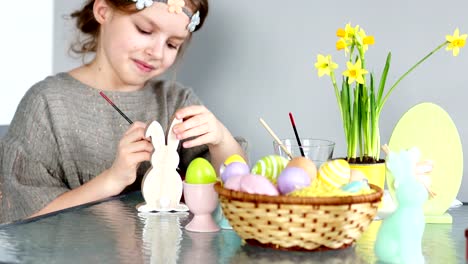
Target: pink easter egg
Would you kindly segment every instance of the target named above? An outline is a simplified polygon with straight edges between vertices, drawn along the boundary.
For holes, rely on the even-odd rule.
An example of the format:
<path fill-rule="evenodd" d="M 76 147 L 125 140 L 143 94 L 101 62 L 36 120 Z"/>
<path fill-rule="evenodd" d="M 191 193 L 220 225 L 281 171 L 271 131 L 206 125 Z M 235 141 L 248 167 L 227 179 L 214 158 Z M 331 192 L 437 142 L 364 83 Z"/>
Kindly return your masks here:
<path fill-rule="evenodd" d="M 270 182 L 267 178 L 261 175 L 249 174 L 243 176 L 240 182 L 240 189 L 241 191 L 253 194 L 258 194 L 274 196 L 279 195 L 279 193 L 277 189 L 274 184 Z"/>
<path fill-rule="evenodd" d="M 230 177 L 234 176 L 239 175 L 245 175 L 250 173 L 250 170 L 247 164 L 240 162 L 232 162 L 226 166 L 221 174 L 221 178 L 224 184 Z"/>
<path fill-rule="evenodd" d="M 244 175 L 234 175 L 226 180 L 223 185 L 224 187 L 224 188 L 236 191 L 240 191 L 240 184 L 241 180 Z"/>
<path fill-rule="evenodd" d="M 277 184 L 279 190 L 281 194 L 287 194 L 296 190 L 309 186 L 311 183 L 311 178 L 304 169 L 296 167 L 286 167 L 281 173 L 278 178 Z"/>

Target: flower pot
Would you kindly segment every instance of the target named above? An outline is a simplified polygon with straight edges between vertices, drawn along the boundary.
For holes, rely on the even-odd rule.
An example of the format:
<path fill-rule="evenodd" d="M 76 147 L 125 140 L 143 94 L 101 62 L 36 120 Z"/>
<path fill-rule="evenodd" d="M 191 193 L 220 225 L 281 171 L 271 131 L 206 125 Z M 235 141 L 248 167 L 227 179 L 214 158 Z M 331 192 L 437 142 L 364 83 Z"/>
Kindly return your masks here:
<path fill-rule="evenodd" d="M 351 163 L 349 164 L 351 169 L 355 169 L 360 171 L 364 174 L 368 181 L 368 183 L 373 184 L 379 187 L 383 190 L 384 190 L 386 174 L 386 164 L 384 160 L 379 160 L 379 162 L 377 163 L 360 164 L 356 163 Z M 379 209 L 383 208 L 383 202 L 380 202 L 379 207 Z"/>
<path fill-rule="evenodd" d="M 377 186 L 384 190 L 385 180 L 386 171 L 385 162 L 384 160 L 380 160 L 378 163 L 366 164 L 364 164 L 350 163 L 350 167 L 351 169 L 355 169 L 360 171 L 365 175 L 368 180 L 369 183 Z"/>

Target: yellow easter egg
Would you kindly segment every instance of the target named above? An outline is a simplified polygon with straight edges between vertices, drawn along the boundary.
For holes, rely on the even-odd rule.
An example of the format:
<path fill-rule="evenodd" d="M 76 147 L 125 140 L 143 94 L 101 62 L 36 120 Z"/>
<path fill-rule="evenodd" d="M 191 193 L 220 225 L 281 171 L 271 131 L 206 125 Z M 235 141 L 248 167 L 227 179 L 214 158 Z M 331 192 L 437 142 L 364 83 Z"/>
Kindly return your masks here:
<path fill-rule="evenodd" d="M 219 174 L 221 175 L 223 174 L 225 170 L 228 165 L 234 162 L 238 162 L 240 163 L 247 164 L 243 157 L 237 154 L 233 154 L 226 159 L 222 165 L 221 163 L 219 170 Z"/>
<path fill-rule="evenodd" d="M 331 187 L 338 188 L 348 183 L 350 179 L 351 174 L 351 170 L 349 165 L 347 161 L 343 159 L 336 159 L 327 162 L 321 166 L 318 172 L 318 177 L 324 185 L 327 185 Z"/>
<path fill-rule="evenodd" d="M 226 165 L 226 166 L 233 162 L 240 162 L 246 164 L 246 162 L 240 155 L 236 154 L 230 156 L 224 161 L 224 165 Z"/>

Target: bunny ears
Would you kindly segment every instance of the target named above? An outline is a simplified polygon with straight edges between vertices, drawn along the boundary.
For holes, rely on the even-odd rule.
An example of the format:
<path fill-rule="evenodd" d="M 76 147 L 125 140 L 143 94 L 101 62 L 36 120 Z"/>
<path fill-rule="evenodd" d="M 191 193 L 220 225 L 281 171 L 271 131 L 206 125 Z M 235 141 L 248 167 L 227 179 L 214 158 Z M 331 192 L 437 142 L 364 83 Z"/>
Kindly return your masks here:
<path fill-rule="evenodd" d="M 174 126 L 183 122 L 181 120 L 174 118 L 172 121 L 170 126 L 167 132 L 167 139 L 163 129 L 159 122 L 153 120 L 147 128 L 145 134 L 146 137 L 151 137 L 154 145 L 164 145 L 176 147 L 174 148 L 177 149 L 179 141 L 176 137 L 174 133 L 172 131 Z"/>
<path fill-rule="evenodd" d="M 431 185 L 431 179 L 429 176 L 432 170 L 434 165 L 432 160 L 420 160 L 421 156 L 421 153 L 419 149 L 415 147 L 406 150 L 399 153 L 399 158 L 406 158 L 408 162 L 412 162 L 414 171 L 413 174 L 416 180 L 423 184 L 431 198 L 435 197 L 437 194 L 432 190 Z M 382 146 L 382 149 L 388 157 L 387 162 L 387 167 L 393 167 L 393 169 L 398 168 L 399 164 L 394 165 L 391 156 L 396 154 L 390 150 L 387 144 Z M 397 185 L 397 179 L 395 183 Z"/>

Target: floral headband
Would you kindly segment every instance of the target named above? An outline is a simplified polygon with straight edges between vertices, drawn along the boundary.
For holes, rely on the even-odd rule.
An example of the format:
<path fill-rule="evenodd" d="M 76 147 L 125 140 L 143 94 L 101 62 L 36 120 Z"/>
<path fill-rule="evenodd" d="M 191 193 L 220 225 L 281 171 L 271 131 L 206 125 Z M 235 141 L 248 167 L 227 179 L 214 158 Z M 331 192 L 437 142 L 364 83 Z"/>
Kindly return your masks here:
<path fill-rule="evenodd" d="M 190 10 L 185 7 L 185 3 L 184 0 L 133 0 L 131 1 L 136 2 L 136 9 L 141 10 L 152 5 L 154 2 L 158 2 L 167 4 L 169 7 L 168 9 L 170 13 L 173 13 L 178 14 L 183 12 L 184 13 L 189 17 L 190 21 L 190 22 L 187 26 L 187 28 L 189 32 L 193 32 L 200 23 L 200 16 L 199 11 L 198 11 L 193 14 Z"/>

